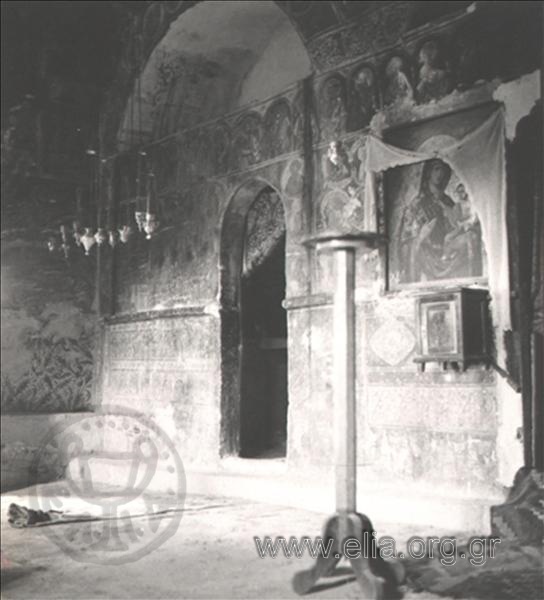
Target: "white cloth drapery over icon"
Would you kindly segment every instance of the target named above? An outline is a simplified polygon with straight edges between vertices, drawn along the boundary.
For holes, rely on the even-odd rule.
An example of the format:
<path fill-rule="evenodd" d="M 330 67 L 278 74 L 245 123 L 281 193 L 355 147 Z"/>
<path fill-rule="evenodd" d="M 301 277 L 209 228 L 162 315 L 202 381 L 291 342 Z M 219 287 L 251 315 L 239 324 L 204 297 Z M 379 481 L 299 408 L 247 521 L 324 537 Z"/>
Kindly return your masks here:
<path fill-rule="evenodd" d="M 500 362 L 504 361 L 502 334 L 511 327 L 507 232 L 506 223 L 505 121 L 503 109 L 499 109 L 475 129 L 459 140 L 429 152 L 413 151 L 400 148 L 384 142 L 372 134 L 367 138 L 365 201 L 368 226 L 372 228 L 376 218 L 375 175 L 390 168 L 411 164 L 435 158 L 439 158 L 448 164 L 463 183 L 472 200 L 479 218 L 488 259 L 488 277 L 494 325 L 497 330 L 497 351 Z"/>

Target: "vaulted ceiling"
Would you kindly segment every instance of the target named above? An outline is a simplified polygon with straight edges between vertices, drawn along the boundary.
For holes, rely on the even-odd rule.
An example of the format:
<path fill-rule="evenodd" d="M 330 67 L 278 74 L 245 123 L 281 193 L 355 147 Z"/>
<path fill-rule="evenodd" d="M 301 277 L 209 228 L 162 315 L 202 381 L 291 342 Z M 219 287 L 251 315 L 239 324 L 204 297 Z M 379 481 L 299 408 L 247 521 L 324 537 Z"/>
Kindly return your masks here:
<path fill-rule="evenodd" d="M 152 51 L 140 78 L 136 80 L 133 98 L 128 102 L 121 138 L 130 145 L 132 132 L 143 131 L 144 138 L 157 137 L 211 118 L 252 102 L 270 97 L 311 73 L 311 62 L 303 42 L 287 15 L 274 1 L 259 1 L 201 2 L 185 11 L 171 23 L 166 33 Z M 141 104 L 133 101 L 141 97 Z"/>

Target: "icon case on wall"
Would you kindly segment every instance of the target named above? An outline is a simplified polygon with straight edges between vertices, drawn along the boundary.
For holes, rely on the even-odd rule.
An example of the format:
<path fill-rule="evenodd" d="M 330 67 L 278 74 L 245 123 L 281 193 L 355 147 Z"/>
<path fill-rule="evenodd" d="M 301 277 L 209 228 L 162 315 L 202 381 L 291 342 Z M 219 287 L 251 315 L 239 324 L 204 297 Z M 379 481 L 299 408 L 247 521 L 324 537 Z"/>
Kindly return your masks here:
<path fill-rule="evenodd" d="M 424 371 L 427 362 L 440 362 L 445 369 L 452 367 L 465 370 L 468 364 L 483 363 L 487 366 L 489 361 L 488 333 L 489 329 L 488 309 L 489 295 L 486 289 L 457 287 L 437 292 L 427 293 L 418 297 L 416 302 L 418 351 L 414 361 L 419 364 L 420 370 Z"/>

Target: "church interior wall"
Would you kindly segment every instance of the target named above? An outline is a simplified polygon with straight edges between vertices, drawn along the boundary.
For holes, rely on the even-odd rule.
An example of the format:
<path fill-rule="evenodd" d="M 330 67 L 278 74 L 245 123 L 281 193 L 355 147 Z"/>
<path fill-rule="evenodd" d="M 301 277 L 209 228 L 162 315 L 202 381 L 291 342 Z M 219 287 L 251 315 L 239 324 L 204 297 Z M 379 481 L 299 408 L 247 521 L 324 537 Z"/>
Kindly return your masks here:
<path fill-rule="evenodd" d="M 107 366 L 104 371 L 104 402 L 121 397 L 175 425 L 179 439 L 186 438 L 184 461 L 198 469 L 220 463 L 220 386 L 212 384 L 220 372 L 221 354 L 220 320 L 222 307 L 219 274 L 222 220 L 239 185 L 257 178 L 277 188 L 284 202 L 287 226 L 287 287 L 289 387 L 287 461 L 290 472 L 330 473 L 332 448 L 331 270 L 326 258 L 313 257 L 299 244 L 308 233 L 329 228 L 352 230 L 361 221 L 365 135 L 387 121 L 387 132 L 410 123 L 409 134 L 399 146 L 420 145 L 424 139 L 438 134 L 462 137 L 494 109 L 491 81 L 503 72 L 514 79 L 532 66 L 486 60 L 475 38 L 477 18 L 466 14 L 429 30 L 412 33 L 402 49 L 349 58 L 347 64 L 312 77 L 312 98 L 301 103 L 301 84 L 220 120 L 177 135 L 151 149 L 156 153 L 162 216 L 166 222 L 177 225 L 153 242 L 148 255 L 142 254 L 141 272 L 119 259 L 120 270 L 128 280 L 118 279 L 118 304 L 122 314 L 156 309 L 158 318 L 133 324 L 112 324 L 106 328 Z M 431 368 L 421 374 L 413 361 L 416 351 L 415 293 L 389 290 L 382 258 L 374 256 L 358 264 L 357 335 L 358 344 L 359 462 L 366 481 L 403 488 L 424 488 L 440 502 L 452 495 L 495 500 L 501 497 L 499 431 L 498 374 L 480 364 L 461 372 Z M 345 181 L 327 170 L 327 151 L 333 140 L 345 147 Z M 213 156 L 213 151 L 219 126 L 230 133 L 229 158 Z M 264 74 L 251 73 L 242 86 L 242 98 L 252 98 L 249 90 Z M 309 151 L 312 156 L 311 206 L 308 210 L 308 175 L 305 157 Z M 137 347 L 143 351 L 129 371 L 121 366 Z M 180 317 L 160 319 L 160 310 L 179 306 Z M 429 75 L 420 64 L 426 48 L 433 57 Z M 516 448 L 515 425 L 508 423 L 508 442 Z M 273 60 L 274 41 L 262 62 L 263 66 Z M 175 344 L 169 349 L 162 336 L 170 331 Z M 200 316 L 182 314 L 193 305 Z M 518 394 L 509 394 L 508 402 L 519 402 Z M 426 107 L 431 118 L 420 118 Z M 155 347 L 158 361 L 149 357 Z M 161 401 L 152 398 L 161 389 Z M 365 335 L 365 351 L 359 346 Z M 462 53 L 459 44 L 469 44 Z M 168 158 L 178 165 L 167 166 Z M 136 261 L 133 250 L 128 260 Z"/>
<path fill-rule="evenodd" d="M 236 416 L 223 408 L 225 390 L 240 384 L 224 367 L 224 324 L 239 301 L 236 285 L 227 279 L 236 275 L 222 253 L 236 243 L 249 203 L 237 200 L 248 189 L 270 186 L 282 197 L 286 229 L 286 308 L 288 327 L 288 404 L 286 465 L 289 476 L 332 477 L 332 266 L 326 257 L 317 257 L 301 244 L 307 236 L 329 229 L 360 232 L 363 215 L 365 143 L 370 133 L 413 150 L 435 134 L 461 138 L 499 105 L 494 94 L 504 81 L 515 82 L 537 70 L 533 45 L 538 33 L 525 13 L 511 27 L 506 14 L 487 20 L 492 7 L 467 8 L 420 25 L 405 18 L 414 3 L 386 3 L 357 24 L 349 22 L 311 38 L 293 71 L 305 75 L 295 82 L 281 70 L 299 40 L 290 24 L 283 20 L 253 68 L 237 84 L 237 102 L 229 92 L 195 121 L 172 113 L 168 106 L 149 108 L 147 159 L 154 170 L 160 231 L 150 242 L 140 236 L 103 252 L 100 284 L 101 341 L 96 400 L 98 404 L 130 407 L 153 417 L 173 439 L 188 470 L 214 471 L 235 450 L 224 439 L 225 428 L 237 425 Z M 475 513 L 465 523 L 481 526 L 482 514 L 468 500 L 489 505 L 503 499 L 504 487 L 519 465 L 509 457 L 522 453 L 517 431 L 521 426 L 520 395 L 493 369 L 478 363 L 462 371 L 430 366 L 422 373 L 416 365 L 416 298 L 425 286 L 391 288 L 389 256 L 383 252 L 357 259 L 356 319 L 358 423 L 358 467 L 373 499 L 417 490 L 437 506 L 454 497 Z M 109 218 L 118 222 L 133 212 L 138 156 L 128 150 L 109 160 L 105 177 Z M 485 283 L 484 267 L 477 275 L 452 276 L 457 284 Z M 381 199 L 386 212 L 390 201 L 386 184 Z M 340 155 L 339 162 L 331 162 L 331 141 Z M 429 286 L 440 290 L 446 286 L 438 276 Z M 497 267 L 489 256 L 481 258 L 488 270 Z M 110 110 L 123 122 L 119 103 Z M 495 350 L 504 340 L 495 339 Z"/>

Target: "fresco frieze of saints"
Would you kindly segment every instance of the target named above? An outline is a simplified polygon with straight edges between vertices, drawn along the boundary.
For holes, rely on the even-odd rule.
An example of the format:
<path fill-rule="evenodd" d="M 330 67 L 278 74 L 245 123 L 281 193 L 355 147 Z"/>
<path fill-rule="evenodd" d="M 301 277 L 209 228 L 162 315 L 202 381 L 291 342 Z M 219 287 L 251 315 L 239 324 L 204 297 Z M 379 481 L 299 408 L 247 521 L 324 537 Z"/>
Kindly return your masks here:
<path fill-rule="evenodd" d="M 388 226 L 390 239 L 390 285 L 393 289 L 403 284 L 422 284 L 426 282 L 484 277 L 485 254 L 480 223 L 465 185 L 445 162 L 438 159 L 432 159 L 413 165 L 394 168 L 387 175 L 387 186 L 386 193 L 389 210 Z"/>

